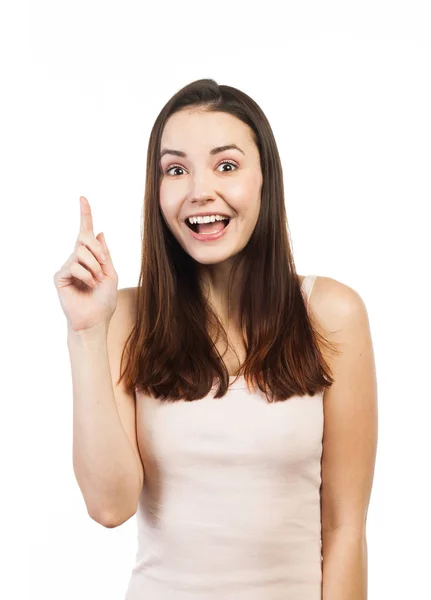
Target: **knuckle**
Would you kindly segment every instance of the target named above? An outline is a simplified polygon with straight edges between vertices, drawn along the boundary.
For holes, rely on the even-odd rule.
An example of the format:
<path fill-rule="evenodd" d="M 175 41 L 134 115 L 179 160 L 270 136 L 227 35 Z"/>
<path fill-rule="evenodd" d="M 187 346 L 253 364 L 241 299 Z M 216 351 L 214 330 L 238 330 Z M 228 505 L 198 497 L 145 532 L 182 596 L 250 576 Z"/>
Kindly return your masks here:
<path fill-rule="evenodd" d="M 78 236 L 77 241 L 81 243 L 86 244 L 89 242 L 90 234 L 88 231 L 85 230 L 80 232 Z"/>
<path fill-rule="evenodd" d="M 86 231 L 81 231 L 77 239 L 77 244 L 78 248 L 81 247 L 86 247 L 90 248 L 93 244 L 94 237 L 90 232 Z"/>
<path fill-rule="evenodd" d="M 81 276 L 80 274 L 81 278 L 85 281 L 88 281 L 92 279 L 90 272 L 81 265 L 81 271 L 80 269 Z"/>
<path fill-rule="evenodd" d="M 86 257 L 87 252 L 87 248 L 85 246 L 81 245 L 77 248 L 76 253 L 77 257 L 81 259 L 83 259 L 85 255 Z"/>
<path fill-rule="evenodd" d="M 83 245 L 85 245 L 85 241 L 83 236 L 83 232 L 81 232 L 76 240 L 75 246 L 75 250 Z"/>

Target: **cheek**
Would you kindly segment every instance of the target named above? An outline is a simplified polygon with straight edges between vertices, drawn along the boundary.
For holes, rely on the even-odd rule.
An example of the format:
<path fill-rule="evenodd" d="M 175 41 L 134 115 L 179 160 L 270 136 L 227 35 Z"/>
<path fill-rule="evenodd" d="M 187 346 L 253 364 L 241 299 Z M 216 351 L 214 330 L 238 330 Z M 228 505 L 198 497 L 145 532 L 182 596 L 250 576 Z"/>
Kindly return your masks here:
<path fill-rule="evenodd" d="M 159 202 L 161 211 L 166 221 L 171 222 L 175 217 L 176 213 L 178 209 L 178 201 L 174 197 L 174 196 L 161 189 L 159 197 Z"/>
<path fill-rule="evenodd" d="M 256 189 L 256 186 L 250 185 L 242 188 L 241 193 L 234 197 L 232 195 L 232 201 L 234 209 L 244 218 L 248 220 L 257 220 L 260 210 L 261 199 L 259 190 Z"/>
<path fill-rule="evenodd" d="M 261 191 L 258 180 L 254 177 L 246 177 L 248 178 L 237 179 L 239 180 L 229 182 L 229 187 L 226 191 L 232 199 L 235 199 L 239 202 L 246 202 L 250 203 L 250 199 L 253 202 L 260 197 L 260 191 Z"/>

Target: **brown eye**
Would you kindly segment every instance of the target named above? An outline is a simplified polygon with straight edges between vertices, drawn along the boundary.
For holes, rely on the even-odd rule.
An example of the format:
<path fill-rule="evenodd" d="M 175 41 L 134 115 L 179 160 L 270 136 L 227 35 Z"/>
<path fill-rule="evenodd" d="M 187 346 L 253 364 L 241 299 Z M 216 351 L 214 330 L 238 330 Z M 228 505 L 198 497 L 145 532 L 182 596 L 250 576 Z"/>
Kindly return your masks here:
<path fill-rule="evenodd" d="M 228 164 L 235 167 L 236 169 L 237 167 L 237 166 L 233 161 L 227 160 L 225 160 L 221 162 L 218 166 L 225 165 L 223 164 Z M 225 172 L 229 172 L 231 171 L 227 171 Z"/>
<path fill-rule="evenodd" d="M 165 170 L 164 173 L 167 174 L 173 169 L 182 169 L 184 168 L 178 165 L 172 165 L 172 166 Z"/>

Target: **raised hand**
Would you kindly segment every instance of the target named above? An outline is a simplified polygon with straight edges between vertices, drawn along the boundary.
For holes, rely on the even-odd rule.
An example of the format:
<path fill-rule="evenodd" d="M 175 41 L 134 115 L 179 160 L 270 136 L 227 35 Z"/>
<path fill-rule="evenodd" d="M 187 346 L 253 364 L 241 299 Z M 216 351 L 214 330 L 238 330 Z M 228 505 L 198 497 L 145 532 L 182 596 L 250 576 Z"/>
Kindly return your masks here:
<path fill-rule="evenodd" d="M 113 265 L 110 254 L 103 233 L 94 236 L 91 209 L 86 197 L 80 196 L 80 230 L 75 245 L 74 251 L 54 276 L 54 282 L 59 296 L 60 302 L 68 323 L 68 328 L 74 331 L 87 330 L 102 324 L 108 325 L 112 316 L 116 309 L 117 299 L 118 277 Z M 98 275 L 102 275 L 102 280 L 98 279 Z"/>

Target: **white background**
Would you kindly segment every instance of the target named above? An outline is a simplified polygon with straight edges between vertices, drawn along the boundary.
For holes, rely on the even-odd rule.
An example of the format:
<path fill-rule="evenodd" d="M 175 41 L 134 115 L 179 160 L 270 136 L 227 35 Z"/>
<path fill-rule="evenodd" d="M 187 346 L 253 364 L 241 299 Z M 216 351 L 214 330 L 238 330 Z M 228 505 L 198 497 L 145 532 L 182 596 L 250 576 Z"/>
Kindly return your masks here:
<path fill-rule="evenodd" d="M 1 455 L 1 598 L 13 599 L 118 600 L 124 595 L 136 553 L 136 517 L 115 529 L 106 529 L 90 520 L 72 469 L 72 388 L 64 319 L 52 277 L 72 251 L 79 227 L 79 195 L 86 195 L 92 207 L 95 233 L 104 232 L 118 273 L 120 288 L 137 285 L 140 265 L 141 222 L 147 145 L 152 124 L 162 107 L 177 90 L 193 80 L 208 77 L 243 90 L 259 103 L 272 125 L 283 163 L 287 212 L 298 273 L 332 277 L 358 290 L 367 305 L 375 350 L 379 395 L 379 435 L 377 461 L 367 527 L 369 600 L 431 598 L 430 395 L 428 372 L 430 360 L 430 243 L 429 226 L 431 146 L 431 21 L 424 2 L 224 2 L 136 2 L 40 0 L 2 3 L 0 17 L 0 134 L 2 384 Z"/>

